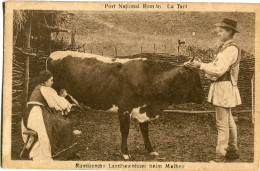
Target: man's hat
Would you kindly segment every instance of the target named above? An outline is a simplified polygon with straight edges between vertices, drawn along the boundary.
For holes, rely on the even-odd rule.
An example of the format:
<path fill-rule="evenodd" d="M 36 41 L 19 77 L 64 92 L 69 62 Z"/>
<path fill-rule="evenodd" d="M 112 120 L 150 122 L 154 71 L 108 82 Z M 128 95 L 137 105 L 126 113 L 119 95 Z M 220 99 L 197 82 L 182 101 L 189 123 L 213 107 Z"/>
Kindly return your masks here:
<path fill-rule="evenodd" d="M 237 29 L 237 22 L 233 20 L 226 18 L 224 18 L 221 23 L 214 24 L 217 26 L 222 27 L 227 27 L 232 29 L 236 32 L 239 33 L 239 31 Z"/>

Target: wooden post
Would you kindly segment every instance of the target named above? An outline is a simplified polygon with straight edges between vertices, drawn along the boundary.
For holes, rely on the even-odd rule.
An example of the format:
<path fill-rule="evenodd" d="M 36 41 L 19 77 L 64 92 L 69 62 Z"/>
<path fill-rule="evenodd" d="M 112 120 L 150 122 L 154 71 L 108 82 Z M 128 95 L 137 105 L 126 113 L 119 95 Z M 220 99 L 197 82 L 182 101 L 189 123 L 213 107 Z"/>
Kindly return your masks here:
<path fill-rule="evenodd" d="M 251 85 L 252 93 L 251 91 L 252 95 L 252 123 L 255 124 L 255 76 L 254 73 L 251 79 Z"/>
<path fill-rule="evenodd" d="M 46 31 L 42 34 L 46 34 L 45 51 L 46 50 L 50 55 L 51 51 L 51 32 L 48 31 L 48 29 L 43 29 Z M 48 25 L 45 15 L 43 16 L 44 20 L 44 26 L 48 26 Z"/>
<path fill-rule="evenodd" d="M 22 106 L 24 110 L 27 106 L 28 95 L 29 79 L 29 55 L 26 55 L 25 58 L 25 70 L 24 77 L 23 94 L 23 101 Z M 32 24 L 30 20 L 29 19 L 25 25 L 24 30 L 24 39 L 23 46 L 25 49 L 29 49 L 30 47 L 31 28 L 31 24 Z"/>
<path fill-rule="evenodd" d="M 177 49 L 178 47 L 178 56 L 180 56 L 180 46 L 178 45 Z"/>
<path fill-rule="evenodd" d="M 115 55 L 117 58 L 117 47 L 115 47 Z"/>
<path fill-rule="evenodd" d="M 72 50 L 75 50 L 76 46 L 75 40 L 76 30 L 76 29 L 75 29 L 71 31 L 71 44 Z"/>
<path fill-rule="evenodd" d="M 165 51 L 165 55 L 167 51 L 166 50 L 166 45 L 164 45 Z"/>
<path fill-rule="evenodd" d="M 154 53 L 156 53 L 156 49 L 155 51 L 156 47 L 154 43 Z"/>

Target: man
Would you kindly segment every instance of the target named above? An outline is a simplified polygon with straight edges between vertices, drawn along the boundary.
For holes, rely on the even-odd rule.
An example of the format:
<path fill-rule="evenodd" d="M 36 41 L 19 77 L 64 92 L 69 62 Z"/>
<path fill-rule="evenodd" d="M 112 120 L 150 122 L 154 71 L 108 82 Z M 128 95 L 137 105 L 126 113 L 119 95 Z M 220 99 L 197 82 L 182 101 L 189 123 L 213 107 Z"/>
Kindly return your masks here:
<path fill-rule="evenodd" d="M 222 41 L 222 45 L 218 49 L 214 61 L 210 63 L 204 63 L 197 59 L 192 62 L 186 62 L 184 65 L 190 68 L 198 68 L 205 72 L 206 77 L 213 81 L 210 86 L 209 94 L 207 100 L 215 106 L 216 112 L 216 122 L 218 133 L 216 152 L 213 162 L 223 162 L 227 159 L 230 160 L 234 160 L 239 158 L 238 152 L 237 141 L 237 128 L 235 123 L 231 112 L 231 108 L 241 104 L 241 100 L 237 84 L 239 68 L 240 56 L 240 50 L 238 46 L 234 43 L 233 38 L 234 34 L 239 32 L 237 29 L 237 22 L 233 20 L 225 18 L 221 23 L 216 24 L 219 29 L 218 35 L 221 41 Z"/>

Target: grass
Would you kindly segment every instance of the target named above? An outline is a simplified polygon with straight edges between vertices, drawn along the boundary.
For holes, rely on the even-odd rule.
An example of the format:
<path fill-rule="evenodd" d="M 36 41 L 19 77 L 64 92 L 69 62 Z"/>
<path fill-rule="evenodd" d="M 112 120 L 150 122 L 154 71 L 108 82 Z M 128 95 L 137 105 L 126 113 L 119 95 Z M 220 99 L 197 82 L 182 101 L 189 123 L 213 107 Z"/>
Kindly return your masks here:
<path fill-rule="evenodd" d="M 213 158 L 215 153 L 216 142 L 217 134 L 214 116 L 209 114 L 192 114 L 171 113 L 173 114 L 163 113 L 158 120 L 154 121 L 149 125 L 150 139 L 157 152 L 161 155 L 158 157 L 163 159 L 163 161 L 186 162 L 207 162 Z M 81 125 L 77 126 L 83 132 L 80 138 L 79 147 L 80 161 L 119 161 L 123 160 L 120 154 L 121 138 L 119 127 L 118 115 L 114 113 L 107 113 L 99 111 L 93 111 L 88 110 L 84 111 L 81 120 Z M 251 121 L 251 120 L 243 118 L 238 115 L 238 119 L 236 122 L 238 130 L 238 145 L 240 153 L 240 158 L 237 162 L 253 162 L 254 158 L 254 126 Z M 130 131 L 128 141 L 129 150 L 135 161 L 158 161 L 158 159 L 150 157 L 145 150 L 139 126 L 136 122 L 131 121 Z M 12 138 L 17 140 L 12 142 L 12 159 L 17 161 L 18 158 L 22 142 L 20 134 Z"/>
<path fill-rule="evenodd" d="M 230 18 L 236 20 L 238 23 L 238 27 L 241 33 L 236 36 L 235 39 L 242 48 L 251 53 L 254 53 L 255 17 L 253 13 L 241 13 L 235 12 L 231 13 L 217 12 L 96 12 L 93 11 L 89 12 L 76 12 L 71 27 L 77 25 L 77 31 L 76 40 L 78 44 L 86 43 L 86 51 L 90 53 L 91 49 L 94 54 L 103 54 L 107 56 L 115 56 L 115 46 L 118 50 L 118 56 L 122 56 L 131 55 L 139 53 L 142 45 L 143 52 L 154 52 L 154 45 L 156 45 L 156 53 L 165 52 L 165 46 L 167 47 L 166 52 L 171 54 L 176 52 L 178 39 L 185 40 L 187 45 L 193 45 L 200 49 L 205 49 L 214 48 L 219 44 L 215 41 L 216 37 L 211 33 L 215 29 L 214 24 L 219 22 L 224 18 Z M 192 32 L 197 33 L 192 37 Z"/>

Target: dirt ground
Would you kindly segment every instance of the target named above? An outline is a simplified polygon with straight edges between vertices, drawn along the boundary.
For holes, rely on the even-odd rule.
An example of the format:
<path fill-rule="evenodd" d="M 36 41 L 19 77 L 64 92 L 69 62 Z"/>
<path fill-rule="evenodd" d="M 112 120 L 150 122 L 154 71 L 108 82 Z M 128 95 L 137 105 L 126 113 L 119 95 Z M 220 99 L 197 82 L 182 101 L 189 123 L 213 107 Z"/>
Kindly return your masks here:
<path fill-rule="evenodd" d="M 156 150 L 160 155 L 156 158 L 149 157 L 144 147 L 142 136 L 138 125 L 135 121 L 131 121 L 130 131 L 128 141 L 129 150 L 135 161 L 163 161 L 186 162 L 207 162 L 213 158 L 215 150 L 217 134 L 214 115 L 208 114 L 192 114 L 170 113 L 163 113 L 158 120 L 152 121 L 149 127 L 150 133 L 150 139 Z M 116 161 L 123 160 L 120 154 L 121 139 L 118 116 L 116 113 L 108 113 L 100 111 L 93 111 L 87 110 L 82 113 L 81 123 L 77 128 L 82 130 L 83 132 L 79 140 L 79 150 L 78 154 L 82 157 L 78 160 L 85 161 Z M 249 118 L 250 114 L 237 114 L 238 140 L 238 144 L 240 152 L 240 159 L 235 162 L 253 162 L 254 152 L 254 126 Z M 21 139 L 12 143 L 12 159 L 18 159 L 18 155 L 21 147 Z"/>
<path fill-rule="evenodd" d="M 150 158 L 144 147 L 142 136 L 138 125 L 135 121 L 131 121 L 128 143 L 129 150 L 135 161 L 146 161 L 159 160 L 181 162 L 206 162 L 212 159 L 214 156 L 217 134 L 215 122 L 215 118 L 208 114 L 188 114 L 164 113 L 158 120 L 154 121 L 150 124 L 150 139 L 156 150 L 160 155 L 158 158 Z M 121 137 L 119 127 L 119 123 L 117 114 L 111 113 L 87 111 L 82 114 L 81 126 L 82 132 L 80 150 L 81 160 L 92 161 L 100 160 L 105 161 L 112 161 L 123 160 L 120 154 Z M 254 150 L 254 128 L 250 119 L 246 119 L 239 116 L 244 114 L 239 114 L 237 118 L 238 136 L 238 144 L 240 152 L 240 159 L 235 162 L 253 162 Z"/>

